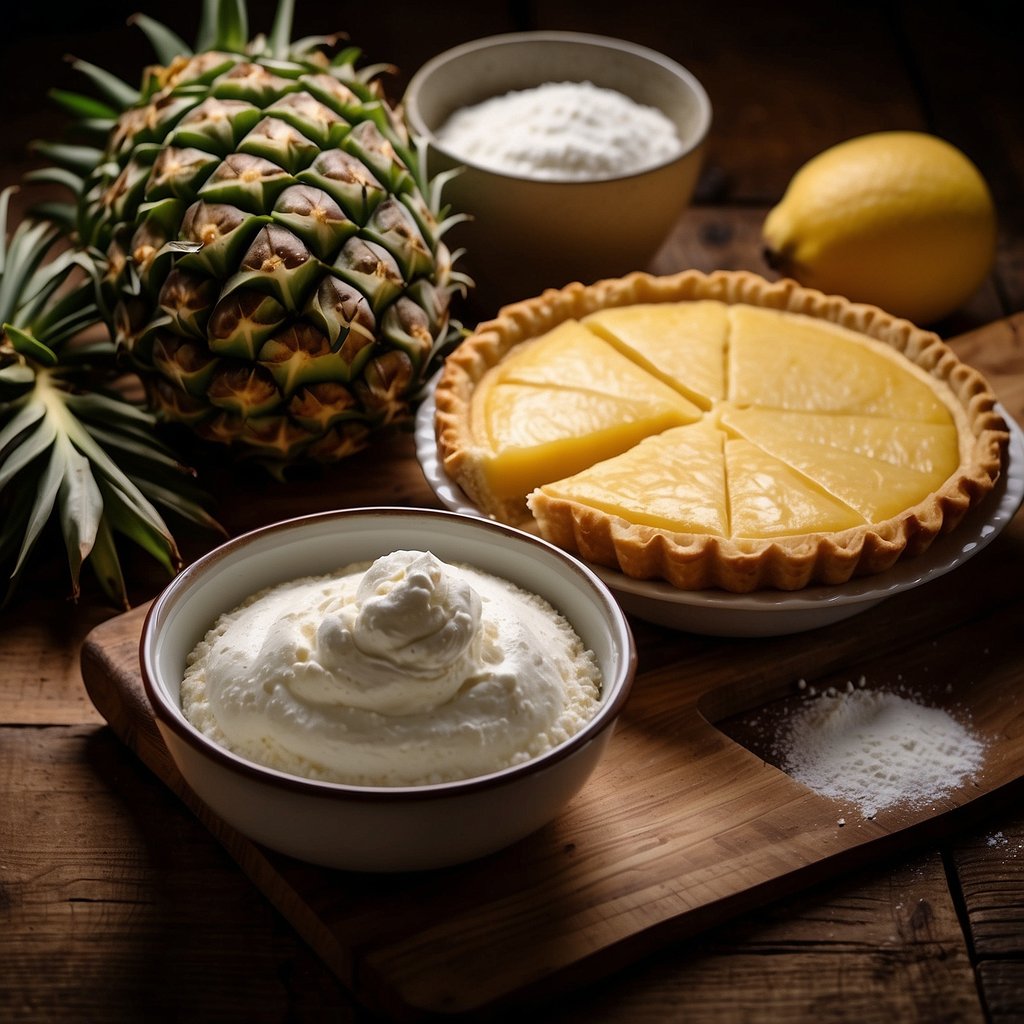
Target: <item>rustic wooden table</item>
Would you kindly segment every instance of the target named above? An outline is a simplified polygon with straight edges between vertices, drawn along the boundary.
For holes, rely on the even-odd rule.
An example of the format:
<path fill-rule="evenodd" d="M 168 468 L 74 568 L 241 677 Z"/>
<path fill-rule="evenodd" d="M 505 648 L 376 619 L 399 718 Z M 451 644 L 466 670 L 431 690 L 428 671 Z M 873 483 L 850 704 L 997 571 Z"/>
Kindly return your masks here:
<path fill-rule="evenodd" d="M 60 560 L 42 559 L 34 579 L 0 618 L 0 1014 L 3 1020 L 372 1020 L 203 827 L 107 728 L 83 689 L 78 653 L 88 631 L 116 613 L 89 591 L 76 606 L 66 602 Z M 716 115 L 698 195 L 654 263 L 653 270 L 743 268 L 765 271 L 759 248 L 760 221 L 795 169 L 812 154 L 843 138 L 882 128 L 934 130 L 973 156 L 993 186 L 1002 221 L 996 270 L 979 295 L 937 329 L 990 378 L 1010 414 L 1024 422 L 1024 140 L 1018 58 L 1001 3 L 780 4 L 752 15 L 741 5 L 547 2 L 495 4 L 331 5 L 306 1 L 297 14 L 301 34 L 344 28 L 372 59 L 394 61 L 406 76 L 433 53 L 470 38 L 518 28 L 565 28 L 620 36 L 661 49 L 695 71 L 709 91 Z M 1024 814 L 1005 805 L 969 829 L 749 913 L 695 939 L 669 944 L 605 977 L 552 999 L 530 1014 L 538 1019 L 624 1021 L 1015 1021 L 1024 1018 Z M 132 74 L 149 56 L 137 33 L 123 25 L 131 5 L 66 3 L 6 13 L 14 25 L 3 39 L 5 145 L 0 156 L 0 186 L 14 183 L 33 163 L 24 144 L 59 129 L 45 89 L 70 81 L 60 58 L 67 51 Z M 286 487 L 227 473 L 221 516 L 234 531 L 302 511 L 360 503 L 433 504 L 405 438 L 377 456 L 355 458 L 334 476 Z M 1001 586 L 983 613 L 1008 628 L 1017 686 L 1024 689 L 1024 526 L 1019 515 L 969 578 L 981 586 L 989 573 Z M 662 660 L 679 637 L 637 622 L 643 675 L 645 650 Z M 200 3 L 190 0 L 162 16 L 188 38 Z M 162 584 L 139 564 L 133 596 L 142 603 Z M 265 2 L 253 5 L 254 26 L 269 27 Z M 953 652 L 965 665 L 978 652 Z M 972 333 L 999 320 L 997 332 Z M 965 594 L 963 617 L 975 615 Z M 930 601 L 924 587 L 911 600 Z"/>

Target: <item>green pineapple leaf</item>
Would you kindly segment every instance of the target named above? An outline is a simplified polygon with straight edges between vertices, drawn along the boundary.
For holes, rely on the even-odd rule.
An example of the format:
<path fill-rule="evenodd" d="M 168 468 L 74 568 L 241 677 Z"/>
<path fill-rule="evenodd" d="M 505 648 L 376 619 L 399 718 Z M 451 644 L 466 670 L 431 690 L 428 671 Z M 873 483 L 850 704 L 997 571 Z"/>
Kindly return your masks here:
<path fill-rule="evenodd" d="M 103 152 L 92 146 L 64 143 L 54 143 L 43 140 L 33 142 L 33 149 L 41 155 L 58 165 L 80 176 L 84 177 L 94 170 L 103 156 Z"/>
<path fill-rule="evenodd" d="M 274 59 L 281 61 L 287 60 L 291 46 L 291 34 L 294 15 L 294 0 L 279 0 L 269 41 L 269 52 Z"/>
<path fill-rule="evenodd" d="M 142 13 L 134 14 L 128 22 L 137 27 L 143 32 L 153 49 L 158 61 L 163 65 L 169 65 L 175 57 L 192 55 L 191 49 L 178 35 L 162 24 Z"/>
<path fill-rule="evenodd" d="M 248 14 L 245 0 L 204 0 L 203 21 L 200 31 L 199 51 L 210 49 L 238 53 L 245 53 L 249 39 L 248 30 Z M 211 28 L 207 28 L 207 21 L 213 22 Z"/>
<path fill-rule="evenodd" d="M 45 366 L 53 366 L 57 364 L 58 358 L 55 352 L 46 345 L 40 342 L 29 333 L 8 323 L 3 325 L 3 330 L 15 351 Z"/>
<path fill-rule="evenodd" d="M 110 72 L 87 61 L 76 59 L 71 63 L 75 70 L 87 77 L 106 102 L 104 105 L 114 116 L 138 101 L 140 94 L 138 89 L 126 83 Z"/>
<path fill-rule="evenodd" d="M 68 113 L 77 119 L 82 119 L 100 121 L 109 121 L 111 127 L 121 108 L 113 106 L 96 98 L 77 93 L 73 93 L 66 90 L 54 89 L 49 92 L 49 97 Z"/>
<path fill-rule="evenodd" d="M 6 230 L 11 189 L 0 195 L 0 323 L 0 522 L 0 563 L 9 577 L 4 600 L 9 600 L 51 522 L 60 530 L 66 552 L 72 597 L 79 596 L 82 567 L 89 563 L 109 600 L 122 607 L 128 606 L 126 583 L 118 555 L 118 538 L 127 539 L 140 546 L 172 574 L 180 565 L 180 551 L 157 506 L 209 529 L 218 529 L 188 471 L 154 435 L 155 418 L 119 392 L 114 346 L 109 337 L 88 335 L 99 323 L 95 281 L 87 272 L 93 265 L 82 254 L 65 249 L 57 227 L 30 217 L 21 221 L 9 235 Z"/>

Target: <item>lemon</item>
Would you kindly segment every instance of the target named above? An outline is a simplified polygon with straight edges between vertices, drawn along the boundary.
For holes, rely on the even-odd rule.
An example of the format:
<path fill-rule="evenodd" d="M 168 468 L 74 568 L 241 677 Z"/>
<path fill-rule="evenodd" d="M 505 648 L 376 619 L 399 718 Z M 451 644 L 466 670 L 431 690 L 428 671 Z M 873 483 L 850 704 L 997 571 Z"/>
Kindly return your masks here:
<path fill-rule="evenodd" d="M 825 150 L 797 171 L 780 202 L 769 213 L 762 228 L 767 261 L 776 269 L 807 286 L 877 306 L 920 324 L 933 323 L 957 309 L 979 288 L 995 262 L 996 218 L 991 194 L 981 173 L 961 151 L 942 139 L 919 131 L 888 131 L 859 136 Z"/>

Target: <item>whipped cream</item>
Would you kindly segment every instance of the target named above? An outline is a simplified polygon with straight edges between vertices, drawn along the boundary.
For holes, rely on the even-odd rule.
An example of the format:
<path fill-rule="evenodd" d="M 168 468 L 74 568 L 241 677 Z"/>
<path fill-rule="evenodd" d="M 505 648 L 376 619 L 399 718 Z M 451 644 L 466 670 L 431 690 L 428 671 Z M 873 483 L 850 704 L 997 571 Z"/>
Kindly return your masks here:
<path fill-rule="evenodd" d="M 446 564 L 427 551 L 395 551 L 370 563 L 359 563 L 327 576 L 298 579 L 258 593 L 219 620 L 190 655 L 181 690 L 183 711 L 193 724 L 212 739 L 243 757 L 280 770 L 316 779 L 372 786 L 418 785 L 475 777 L 538 756 L 576 733 L 599 707 L 601 680 L 595 658 L 562 615 L 541 598 L 471 566 Z"/>

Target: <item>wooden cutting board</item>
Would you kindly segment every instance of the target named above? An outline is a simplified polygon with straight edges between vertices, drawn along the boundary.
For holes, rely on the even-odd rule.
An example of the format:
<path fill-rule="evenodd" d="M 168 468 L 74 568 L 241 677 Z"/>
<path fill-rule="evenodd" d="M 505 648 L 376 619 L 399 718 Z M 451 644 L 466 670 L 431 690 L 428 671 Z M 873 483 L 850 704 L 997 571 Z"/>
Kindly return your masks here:
<path fill-rule="evenodd" d="M 464 1011 L 540 997 L 555 989 L 582 983 L 675 938 L 686 936 L 802 887 L 945 833 L 1019 793 L 1024 769 L 1024 685 L 1020 655 L 1024 636 L 1024 534 L 1019 517 L 992 545 L 955 573 L 886 602 L 846 622 L 792 637 L 744 640 L 694 637 L 635 621 L 641 669 L 630 701 L 599 770 L 557 821 L 511 848 L 468 865 L 420 874 L 375 876 L 344 873 L 306 865 L 258 847 L 215 818 L 184 785 L 160 739 L 139 677 L 137 649 L 144 607 L 110 620 L 88 635 L 81 664 L 89 696 L 114 730 L 199 816 L 261 890 L 361 1002 L 396 1019 Z M 753 709 L 782 711 L 805 696 L 797 680 L 819 689 L 864 678 L 870 687 L 911 689 L 970 722 L 989 745 L 983 771 L 969 786 L 930 807 L 888 810 L 871 820 L 796 783 L 771 763 L 771 735 L 751 723 Z"/>
<path fill-rule="evenodd" d="M 421 874 L 381 876 L 349 874 L 310 866 L 258 847 L 218 820 L 184 785 L 159 737 L 138 673 L 138 645 L 144 607 L 97 626 L 82 647 L 82 672 L 91 700 L 124 742 L 193 809 L 256 884 L 361 1002 L 402 1020 L 535 1000 L 550 991 L 584 983 L 675 938 L 684 937 L 805 886 L 946 834 L 1020 794 L 1024 771 L 1024 518 L 1020 514 L 993 543 L 957 571 L 831 626 L 782 638 L 725 639 L 696 637 L 634 621 L 641 666 L 631 697 L 599 770 L 557 821 L 505 851 L 463 866 Z M 786 712 L 810 690 L 863 679 L 870 687 L 911 690 L 969 723 L 988 745 L 983 770 L 968 786 L 931 806 L 888 810 L 867 821 L 854 809 L 813 794 L 772 764 L 772 731 L 763 724 Z M 436 505 L 408 448 L 373 454 L 373 467 L 350 473 L 343 502 L 316 486 L 268 493 L 240 477 L 230 482 L 232 532 L 323 507 L 380 503 Z M 986 373 L 1011 417 L 1024 422 L 1024 313 L 951 341 L 960 356 Z"/>

